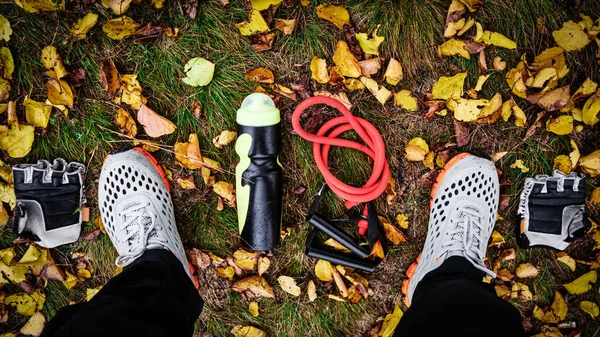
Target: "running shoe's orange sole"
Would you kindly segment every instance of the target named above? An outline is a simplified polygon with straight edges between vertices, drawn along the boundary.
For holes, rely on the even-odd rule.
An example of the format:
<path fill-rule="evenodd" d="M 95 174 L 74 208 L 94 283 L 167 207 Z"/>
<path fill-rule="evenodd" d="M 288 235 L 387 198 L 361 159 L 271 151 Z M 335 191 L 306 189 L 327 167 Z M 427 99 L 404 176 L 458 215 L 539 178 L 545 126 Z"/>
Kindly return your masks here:
<path fill-rule="evenodd" d="M 169 193 L 171 193 L 171 189 L 170 184 L 162 167 L 158 162 L 156 158 L 146 150 L 140 147 L 134 147 L 133 150 L 137 151 L 144 155 L 153 165 L 161 177 L 166 186 Z"/>

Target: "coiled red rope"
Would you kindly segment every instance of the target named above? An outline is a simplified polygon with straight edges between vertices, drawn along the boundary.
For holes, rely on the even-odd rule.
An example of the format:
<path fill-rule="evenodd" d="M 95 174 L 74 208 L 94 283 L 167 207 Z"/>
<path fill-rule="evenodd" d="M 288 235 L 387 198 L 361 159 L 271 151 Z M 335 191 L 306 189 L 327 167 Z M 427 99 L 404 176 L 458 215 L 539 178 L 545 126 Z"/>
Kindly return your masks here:
<path fill-rule="evenodd" d="M 305 100 L 298 105 L 292 114 L 292 126 L 299 136 L 313 143 L 313 154 L 317 166 L 331 190 L 346 201 L 345 205 L 349 208 L 364 202 L 368 202 L 377 198 L 385 191 L 390 175 L 388 163 L 385 157 L 385 146 L 381 134 L 371 123 L 364 119 L 353 115 L 343 104 L 334 98 L 322 96 L 316 96 Z M 343 182 L 333 175 L 328 166 L 328 157 L 331 146 L 336 146 L 354 149 L 362 152 L 369 156 L 373 161 L 371 176 L 362 187 L 354 187 Z M 341 112 L 342 116 L 336 117 L 323 124 L 316 134 L 310 133 L 303 129 L 300 123 L 300 116 L 309 106 L 324 104 L 334 108 Z M 338 136 L 350 130 L 354 130 L 364 142 L 364 144 L 349 140 L 338 138 Z M 366 233 L 366 221 L 362 220 L 359 223 L 359 233 L 363 235 Z"/>

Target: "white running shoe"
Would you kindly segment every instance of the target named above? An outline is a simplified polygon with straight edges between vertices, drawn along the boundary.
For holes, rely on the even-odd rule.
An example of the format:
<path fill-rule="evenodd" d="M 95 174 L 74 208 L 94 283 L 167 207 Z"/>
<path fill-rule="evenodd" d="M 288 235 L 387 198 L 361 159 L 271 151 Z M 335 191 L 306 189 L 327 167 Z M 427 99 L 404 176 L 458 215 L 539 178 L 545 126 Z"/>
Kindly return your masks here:
<path fill-rule="evenodd" d="M 410 302 L 417 286 L 425 275 L 441 266 L 450 256 L 461 256 L 468 260 L 478 269 L 493 277 L 497 276 L 485 266 L 484 261 L 488 241 L 494 228 L 499 200 L 499 180 L 495 166 L 491 161 L 465 153 L 461 153 L 450 160 L 439 175 L 431 193 L 431 207 L 428 231 L 423 251 L 413 276 L 409 281 L 408 292 L 408 301 Z"/>
<path fill-rule="evenodd" d="M 99 178 L 98 199 L 102 220 L 108 234 L 119 255 L 115 264 L 120 267 L 128 266 L 143 254 L 146 250 L 155 249 L 166 249 L 172 252 L 181 262 L 188 275 L 192 278 L 188 265 L 185 252 L 176 226 L 170 192 L 170 187 L 163 170 L 153 156 L 143 149 L 137 147 L 130 150 L 109 155 L 105 161 Z"/>

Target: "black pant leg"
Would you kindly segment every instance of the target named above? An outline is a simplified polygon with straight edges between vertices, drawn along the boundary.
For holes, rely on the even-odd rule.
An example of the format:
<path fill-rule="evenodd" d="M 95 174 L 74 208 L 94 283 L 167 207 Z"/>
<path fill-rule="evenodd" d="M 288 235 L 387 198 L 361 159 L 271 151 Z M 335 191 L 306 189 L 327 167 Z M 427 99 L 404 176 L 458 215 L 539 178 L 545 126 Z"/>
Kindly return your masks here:
<path fill-rule="evenodd" d="M 203 302 L 180 262 L 169 250 L 150 250 L 106 284 L 89 302 L 73 305 L 61 309 L 53 319 L 48 322 L 41 336 L 48 337 L 84 336 L 89 337 L 121 336 L 125 337 L 140 336 L 176 336 L 189 337 L 193 335 L 194 325 L 202 309 Z"/>
<path fill-rule="evenodd" d="M 477 269 L 468 261 L 461 257 L 451 257 L 439 268 L 427 274 L 416 288 L 411 306 L 403 316 L 396 330 L 395 337 L 456 336 L 472 337 L 489 336 L 515 337 L 527 336 L 523 329 L 519 311 L 509 303 L 497 297 L 492 286 L 482 282 L 483 273 Z"/>

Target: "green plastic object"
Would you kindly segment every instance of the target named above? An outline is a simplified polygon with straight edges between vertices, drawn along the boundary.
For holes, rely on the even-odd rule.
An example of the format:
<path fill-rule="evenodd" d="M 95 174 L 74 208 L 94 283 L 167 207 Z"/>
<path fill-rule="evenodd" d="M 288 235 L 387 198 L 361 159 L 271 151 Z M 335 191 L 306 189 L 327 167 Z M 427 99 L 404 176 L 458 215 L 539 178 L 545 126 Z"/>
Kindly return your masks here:
<path fill-rule="evenodd" d="M 269 126 L 274 125 L 280 122 L 280 111 L 276 107 L 272 99 L 267 95 L 260 93 L 252 93 L 243 100 L 240 109 L 237 110 L 236 120 L 239 125 L 250 126 Z"/>

